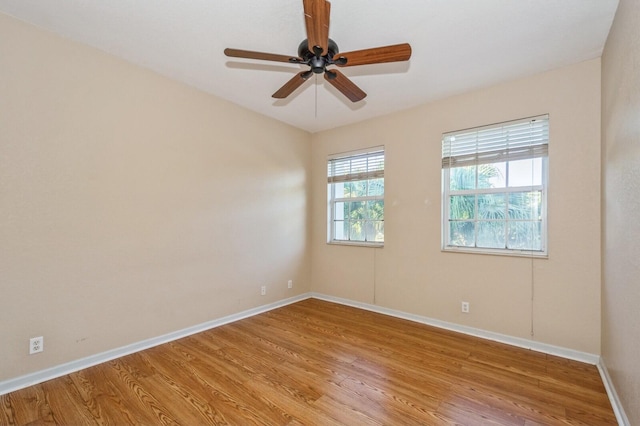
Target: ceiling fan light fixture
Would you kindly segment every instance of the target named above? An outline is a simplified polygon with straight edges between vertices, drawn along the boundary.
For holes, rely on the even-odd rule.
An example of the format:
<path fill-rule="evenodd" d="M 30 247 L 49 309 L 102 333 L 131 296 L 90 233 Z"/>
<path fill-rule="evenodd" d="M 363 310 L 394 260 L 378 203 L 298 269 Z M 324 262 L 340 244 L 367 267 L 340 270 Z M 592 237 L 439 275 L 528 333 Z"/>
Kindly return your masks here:
<path fill-rule="evenodd" d="M 314 57 L 310 60 L 309 64 L 313 73 L 320 74 L 324 73 L 325 72 L 326 66 L 326 62 L 325 58 L 321 57 Z"/>

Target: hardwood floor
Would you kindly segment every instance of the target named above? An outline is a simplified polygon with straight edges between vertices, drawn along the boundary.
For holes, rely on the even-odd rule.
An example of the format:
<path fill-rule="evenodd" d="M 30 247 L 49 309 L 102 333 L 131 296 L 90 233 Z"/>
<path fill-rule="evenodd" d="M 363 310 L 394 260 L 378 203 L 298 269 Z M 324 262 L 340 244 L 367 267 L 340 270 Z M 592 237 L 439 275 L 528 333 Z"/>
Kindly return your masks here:
<path fill-rule="evenodd" d="M 313 299 L 300 302 L 90 368 L 0 397 L 0 424 L 170 424 L 356 425 L 360 424 L 411 425 L 464 424 L 552 425 L 559 424 L 613 425 L 616 420 L 596 367 L 585 364 L 484 340 L 366 311 Z"/>

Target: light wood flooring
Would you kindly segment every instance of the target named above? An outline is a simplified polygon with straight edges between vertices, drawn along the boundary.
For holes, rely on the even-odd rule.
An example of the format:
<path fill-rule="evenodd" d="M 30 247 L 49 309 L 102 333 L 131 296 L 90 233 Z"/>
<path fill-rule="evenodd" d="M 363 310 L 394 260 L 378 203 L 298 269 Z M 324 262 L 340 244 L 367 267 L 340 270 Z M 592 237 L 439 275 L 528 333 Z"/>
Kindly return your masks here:
<path fill-rule="evenodd" d="M 617 422 L 595 366 L 517 348 L 366 311 L 314 299 L 303 301 L 74 373 L 0 397 L 0 424 L 106 424 L 123 425 L 127 424 L 336 425 L 430 425 L 451 424 L 474 425 L 500 424 L 511 425 L 613 425 Z"/>

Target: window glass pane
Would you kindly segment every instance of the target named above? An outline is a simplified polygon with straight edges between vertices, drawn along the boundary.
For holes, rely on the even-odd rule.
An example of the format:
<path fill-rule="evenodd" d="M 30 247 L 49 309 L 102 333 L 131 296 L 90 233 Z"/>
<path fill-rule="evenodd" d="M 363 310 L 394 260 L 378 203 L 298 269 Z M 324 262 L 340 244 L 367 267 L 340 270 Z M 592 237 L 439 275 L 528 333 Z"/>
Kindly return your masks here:
<path fill-rule="evenodd" d="M 476 165 L 470 166 L 454 168 L 451 168 L 449 172 L 450 174 L 450 190 L 467 190 L 476 189 Z"/>
<path fill-rule="evenodd" d="M 482 195 L 478 195 L 478 219 L 506 219 L 506 201 L 505 194 L 484 194 Z"/>
<path fill-rule="evenodd" d="M 350 232 L 349 241 L 365 241 L 365 221 L 358 220 L 350 222 Z"/>
<path fill-rule="evenodd" d="M 384 200 L 376 200 L 374 201 L 370 201 L 366 202 L 366 208 L 368 212 L 369 219 L 374 220 L 384 220 Z"/>
<path fill-rule="evenodd" d="M 349 216 L 348 208 L 348 204 L 347 204 L 343 202 L 337 202 L 335 203 L 334 212 L 334 220 L 343 220 Z"/>
<path fill-rule="evenodd" d="M 351 182 L 351 197 L 362 197 L 367 196 L 367 180 L 362 180 L 364 181 L 359 181 Z"/>
<path fill-rule="evenodd" d="M 509 187 L 530 186 L 542 185 L 542 158 L 535 158 L 533 159 L 528 159 L 513 161 L 509 161 L 509 174 L 508 172 Z"/>
<path fill-rule="evenodd" d="M 449 239 L 448 245 L 461 246 L 471 247 L 475 246 L 475 226 L 474 222 L 467 221 L 461 222 L 453 221 L 449 223 L 450 228 Z"/>
<path fill-rule="evenodd" d="M 348 223 L 344 221 L 335 221 L 334 224 L 334 230 L 335 234 L 334 239 L 339 240 L 348 240 L 348 236 L 349 228 Z"/>
<path fill-rule="evenodd" d="M 474 194 L 469 196 L 451 196 L 450 201 L 449 218 L 453 220 L 470 219 L 475 219 L 475 198 Z"/>
<path fill-rule="evenodd" d="M 383 236 L 383 221 L 372 220 L 364 222 L 365 228 L 366 241 L 373 242 L 371 241 L 380 242 L 384 241 Z"/>
<path fill-rule="evenodd" d="M 509 204 L 508 213 L 509 219 L 528 220 L 541 220 L 541 203 L 542 195 L 541 191 L 535 191 L 533 192 L 518 192 L 509 194 Z"/>
<path fill-rule="evenodd" d="M 384 221 L 382 220 L 374 220 L 376 221 L 371 221 L 373 226 L 373 230 L 372 235 L 367 235 L 368 241 L 380 242 L 384 242 Z"/>
<path fill-rule="evenodd" d="M 339 183 L 335 184 L 338 189 L 338 187 L 339 185 L 343 186 L 343 190 L 342 195 L 339 195 L 339 191 L 336 188 L 336 198 L 348 198 L 352 196 L 352 183 L 350 182 L 346 182 L 344 183 Z"/>
<path fill-rule="evenodd" d="M 530 250 L 542 250 L 542 242 L 541 221 L 510 221 L 508 225 L 508 234 L 507 247 L 511 249 Z"/>
<path fill-rule="evenodd" d="M 505 221 L 500 220 L 498 221 L 478 221 L 478 229 L 477 246 L 485 248 L 499 248 L 503 249 L 506 247 L 505 238 Z"/>
<path fill-rule="evenodd" d="M 342 198 L 349 195 L 347 195 L 345 193 L 349 194 L 348 193 L 348 189 L 344 189 L 347 184 L 343 183 L 336 183 L 332 185 L 334 185 L 335 197 L 338 198 Z"/>
<path fill-rule="evenodd" d="M 368 181 L 368 194 L 366 195 L 372 196 L 376 196 L 383 195 L 384 193 L 384 178 L 380 178 L 376 179 L 372 179 Z"/>
<path fill-rule="evenodd" d="M 368 217 L 365 206 L 365 202 L 349 202 L 349 218 L 351 221 L 367 219 Z"/>
<path fill-rule="evenodd" d="M 506 187 L 506 162 L 499 162 L 501 163 L 484 164 L 478 165 L 478 188 L 502 188 Z"/>

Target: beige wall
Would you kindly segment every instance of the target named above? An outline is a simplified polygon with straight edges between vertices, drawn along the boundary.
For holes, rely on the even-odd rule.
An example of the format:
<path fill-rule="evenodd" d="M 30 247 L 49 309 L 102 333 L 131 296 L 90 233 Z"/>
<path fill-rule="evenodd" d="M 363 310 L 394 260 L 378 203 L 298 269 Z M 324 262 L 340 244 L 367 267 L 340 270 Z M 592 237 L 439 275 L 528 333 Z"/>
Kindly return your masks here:
<path fill-rule="evenodd" d="M 595 354 L 600 350 L 600 59 L 586 62 L 436 102 L 404 112 L 312 135 L 312 275 L 314 291 L 478 328 Z M 546 260 L 440 252 L 441 197 L 441 136 L 443 132 L 536 115 L 550 113 L 549 254 Z M 377 145 L 386 145 L 385 192 L 385 247 L 380 249 L 326 245 L 326 155 Z M 460 300 L 470 301 L 471 314 L 460 313 Z M 534 303 L 530 303 L 533 267 Z M 535 335 L 530 335 L 532 316 Z"/>
<path fill-rule="evenodd" d="M 310 135 L 94 50 L 65 40 L 0 14 L 0 381 L 197 324 L 305 292 L 310 291 L 309 208 Z M 45 338 L 45 352 L 29 357 L 28 338 L 41 335 Z M 260 285 L 269 285 L 267 296 L 259 296 Z M 287 290 L 287 279 L 294 279 L 294 289 Z"/>
<path fill-rule="evenodd" d="M 602 353 L 604 362 L 608 370 L 631 424 L 640 424 L 640 367 L 638 363 L 640 347 L 640 224 L 638 220 L 640 209 L 640 3 L 635 0 L 621 0 L 616 15 L 602 58 L 602 113 L 603 167 L 603 222 L 604 236 L 603 240 Z"/>

